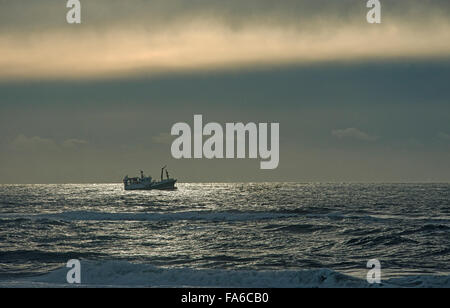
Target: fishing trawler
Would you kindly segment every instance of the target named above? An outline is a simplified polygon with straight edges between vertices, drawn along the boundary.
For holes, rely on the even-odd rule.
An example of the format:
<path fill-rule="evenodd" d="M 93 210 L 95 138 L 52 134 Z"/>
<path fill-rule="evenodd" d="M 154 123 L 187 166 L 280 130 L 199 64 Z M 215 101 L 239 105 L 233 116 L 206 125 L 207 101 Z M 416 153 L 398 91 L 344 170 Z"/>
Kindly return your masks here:
<path fill-rule="evenodd" d="M 123 180 L 125 190 L 151 190 L 155 189 L 160 190 L 174 190 L 178 188 L 174 186 L 177 180 L 170 177 L 165 165 L 161 170 L 161 180 L 157 181 L 153 180 L 151 176 L 145 177 L 143 171 L 140 171 L 140 177 L 129 177 L 126 175 Z M 163 178 L 164 170 L 166 174 L 166 179 Z"/>

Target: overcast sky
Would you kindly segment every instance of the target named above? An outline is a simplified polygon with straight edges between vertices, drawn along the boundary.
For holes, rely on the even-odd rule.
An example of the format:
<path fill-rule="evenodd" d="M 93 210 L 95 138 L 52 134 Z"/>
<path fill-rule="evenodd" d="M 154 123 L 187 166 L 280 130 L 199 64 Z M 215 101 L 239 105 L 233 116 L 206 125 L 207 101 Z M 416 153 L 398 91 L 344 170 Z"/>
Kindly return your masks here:
<path fill-rule="evenodd" d="M 160 166 L 168 164 L 170 173 L 182 181 L 320 181 L 385 182 L 450 181 L 450 1 L 382 1 L 382 25 L 366 23 L 366 1 L 354 0 L 326 1 L 206 0 L 116 1 L 82 0 L 82 25 L 67 25 L 65 1 L 55 0 L 27 1 L 0 0 L 0 183 L 51 183 L 120 182 L 123 176 L 137 174 L 140 168 L 157 178 Z M 280 164 L 276 170 L 259 170 L 259 160 L 175 160 L 170 157 L 170 126 L 180 121 L 192 124 L 194 114 L 204 114 L 204 122 L 280 122 Z"/>

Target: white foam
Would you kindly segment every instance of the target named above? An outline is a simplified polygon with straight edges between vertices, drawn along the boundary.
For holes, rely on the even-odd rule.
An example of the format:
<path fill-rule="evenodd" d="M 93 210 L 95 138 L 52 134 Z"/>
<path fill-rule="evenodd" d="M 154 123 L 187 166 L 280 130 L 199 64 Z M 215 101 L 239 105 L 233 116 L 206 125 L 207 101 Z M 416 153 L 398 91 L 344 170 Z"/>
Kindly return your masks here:
<path fill-rule="evenodd" d="M 82 211 L 75 211 L 71 212 L 65 212 L 53 214 L 44 214 L 29 216 L 28 214 L 28 218 L 35 219 L 47 219 L 69 221 L 169 221 L 192 220 L 219 221 L 240 221 L 263 220 L 284 218 L 294 216 L 290 214 L 263 212 L 221 212 L 199 211 L 193 211 L 169 213 L 112 213 L 104 212 Z"/>
<path fill-rule="evenodd" d="M 290 288 L 305 287 L 354 287 L 358 288 L 367 287 L 450 287 L 450 276 L 415 276 L 385 280 L 381 285 L 370 285 L 364 280 L 346 275 L 327 269 L 288 271 L 225 270 L 207 269 L 174 268 L 168 269 L 146 264 L 140 264 L 121 261 L 81 261 L 81 286 L 94 287 L 247 287 L 263 287 L 267 288 L 276 287 L 286 287 Z M 0 287 L 68 287 L 73 286 L 66 283 L 67 268 L 63 267 L 42 276 L 13 280 L 0 281 Z"/>

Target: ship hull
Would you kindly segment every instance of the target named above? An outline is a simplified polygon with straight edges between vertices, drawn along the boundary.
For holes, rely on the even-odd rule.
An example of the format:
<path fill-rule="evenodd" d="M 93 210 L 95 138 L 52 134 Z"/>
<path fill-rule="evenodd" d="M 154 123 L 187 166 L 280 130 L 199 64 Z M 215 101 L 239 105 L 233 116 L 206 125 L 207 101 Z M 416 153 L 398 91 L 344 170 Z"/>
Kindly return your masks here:
<path fill-rule="evenodd" d="M 154 182 L 146 184 L 145 183 L 141 183 L 125 185 L 124 189 L 128 191 L 131 190 L 173 190 L 178 189 L 174 186 L 177 180 L 175 179 L 168 179 L 158 182 Z"/>

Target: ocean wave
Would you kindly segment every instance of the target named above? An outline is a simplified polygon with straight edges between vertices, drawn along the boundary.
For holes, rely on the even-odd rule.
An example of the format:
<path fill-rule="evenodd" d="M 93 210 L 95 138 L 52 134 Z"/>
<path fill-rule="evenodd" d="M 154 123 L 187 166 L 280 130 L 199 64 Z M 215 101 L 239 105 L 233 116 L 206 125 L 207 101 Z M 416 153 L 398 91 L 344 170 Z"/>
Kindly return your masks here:
<path fill-rule="evenodd" d="M 450 276 L 422 275 L 402 277 L 385 280 L 380 284 L 369 284 L 365 280 L 340 273 L 329 269 L 268 271 L 244 270 L 202 269 L 180 268 L 164 268 L 146 264 L 133 263 L 125 261 L 81 261 L 81 286 L 92 287 L 244 287 L 273 288 L 282 287 L 295 288 L 312 287 L 335 288 L 350 287 L 354 288 L 377 287 L 450 287 Z M 0 280 L 0 287 L 69 287 L 66 281 L 66 275 L 69 269 L 63 267 L 44 275 L 12 280 Z"/>
<path fill-rule="evenodd" d="M 426 224 L 418 229 L 419 232 L 447 232 L 450 230 L 450 226 L 446 225 L 438 224 Z"/>
<path fill-rule="evenodd" d="M 235 211 L 223 212 L 197 211 L 192 211 L 168 213 L 161 213 L 157 212 L 153 213 L 115 213 L 86 211 L 73 211 L 67 212 L 49 214 L 25 215 L 13 218 L 15 219 L 48 220 L 65 221 L 179 221 L 186 220 L 193 221 L 197 220 L 212 221 L 245 221 L 279 219 L 293 217 L 293 214 L 288 214 L 268 212 L 239 212 Z"/>
<path fill-rule="evenodd" d="M 323 213 L 319 214 L 315 213 L 307 214 L 305 216 L 306 218 L 319 219 L 324 219 L 332 221 L 345 221 L 343 220 L 352 221 L 350 220 L 360 221 L 368 223 L 378 223 L 382 224 L 389 223 L 402 223 L 406 222 L 421 223 L 427 224 L 422 231 L 429 229 L 433 229 L 437 227 L 434 225 L 440 225 L 438 228 L 442 229 L 449 228 L 449 227 L 445 225 L 450 223 L 450 219 L 447 217 L 439 217 L 417 216 L 393 215 L 365 214 L 346 213 L 338 212 L 333 212 L 329 213 Z"/>
<path fill-rule="evenodd" d="M 72 258 L 91 258 L 105 255 L 99 252 L 85 253 L 80 253 L 75 251 L 71 252 L 54 252 L 35 249 L 33 250 L 8 250 L 0 252 L 0 263 L 7 262 L 13 260 L 17 262 L 21 260 L 28 262 L 38 261 L 50 263 L 59 262 L 64 262 Z"/>
<path fill-rule="evenodd" d="M 358 237 L 347 240 L 345 244 L 349 246 L 372 246 L 381 245 L 390 246 L 407 243 L 412 244 L 418 244 L 418 242 L 414 240 L 398 235 L 393 234 L 387 234 L 389 235 L 372 236 Z"/>
<path fill-rule="evenodd" d="M 330 231 L 336 229 L 336 227 L 331 225 L 324 225 L 302 224 L 293 224 L 285 225 L 277 224 L 274 224 L 263 227 L 263 229 L 271 231 L 278 231 L 294 233 L 311 233 L 319 231 Z"/>

